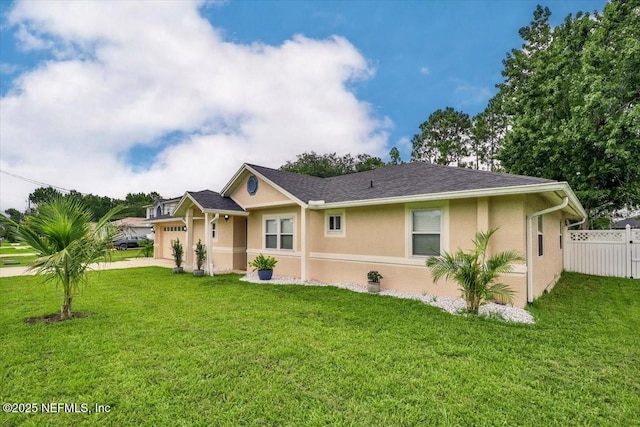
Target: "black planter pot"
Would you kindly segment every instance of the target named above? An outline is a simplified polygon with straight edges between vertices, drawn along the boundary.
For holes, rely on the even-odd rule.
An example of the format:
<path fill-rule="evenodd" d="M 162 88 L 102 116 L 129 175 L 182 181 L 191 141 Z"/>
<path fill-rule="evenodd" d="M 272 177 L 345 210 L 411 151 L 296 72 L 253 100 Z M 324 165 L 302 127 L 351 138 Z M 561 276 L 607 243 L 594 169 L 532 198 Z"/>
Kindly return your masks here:
<path fill-rule="evenodd" d="M 273 270 L 258 270 L 258 276 L 260 280 L 269 280 L 271 279 L 273 274 Z"/>
<path fill-rule="evenodd" d="M 193 272 L 193 276 L 198 277 L 203 277 L 204 275 L 204 270 L 194 270 Z"/>
<path fill-rule="evenodd" d="M 173 273 L 176 274 L 180 274 L 184 272 L 184 271 L 183 267 L 174 267 L 173 269 Z"/>

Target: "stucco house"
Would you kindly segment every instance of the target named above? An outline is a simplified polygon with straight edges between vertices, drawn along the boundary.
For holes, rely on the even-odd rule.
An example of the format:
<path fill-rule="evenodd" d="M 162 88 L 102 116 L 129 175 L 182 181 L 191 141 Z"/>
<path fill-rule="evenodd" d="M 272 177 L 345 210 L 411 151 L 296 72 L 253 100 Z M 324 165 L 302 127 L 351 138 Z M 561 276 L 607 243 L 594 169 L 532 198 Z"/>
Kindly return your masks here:
<path fill-rule="evenodd" d="M 433 283 L 429 269 L 425 267 L 426 258 L 445 252 L 471 248 L 475 232 L 499 227 L 490 244 L 490 251 L 516 250 L 525 260 L 501 279 L 516 292 L 516 305 L 523 306 L 555 284 L 563 269 L 563 234 L 566 227 L 586 217 L 584 209 L 567 183 L 537 178 L 420 163 L 410 163 L 330 178 L 313 177 L 245 163 L 219 193 L 208 190 L 184 193 L 170 217 L 150 219 L 155 229 L 155 257 L 171 258 L 170 242 L 178 238 L 185 244 L 186 268 L 193 268 L 195 245 L 200 238 L 208 249 L 207 271 L 247 269 L 247 263 L 260 253 L 277 257 L 276 274 L 328 282 L 351 282 L 366 285 L 368 271 L 377 270 L 383 275 L 382 288 L 418 293 L 459 296 L 455 283 Z"/>

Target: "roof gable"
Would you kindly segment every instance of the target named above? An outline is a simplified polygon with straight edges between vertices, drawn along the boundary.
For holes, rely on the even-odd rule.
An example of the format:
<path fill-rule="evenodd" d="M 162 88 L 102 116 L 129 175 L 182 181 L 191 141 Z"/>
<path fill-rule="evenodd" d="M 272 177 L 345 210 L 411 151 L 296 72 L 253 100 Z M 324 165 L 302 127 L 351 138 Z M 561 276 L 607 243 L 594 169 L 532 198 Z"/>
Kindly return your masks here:
<path fill-rule="evenodd" d="M 192 204 L 196 205 L 202 212 L 245 212 L 242 208 L 230 198 L 221 196 L 219 193 L 209 190 L 195 191 L 187 191 L 178 204 L 174 212 L 174 215 L 178 216 L 182 215 L 187 208 Z"/>

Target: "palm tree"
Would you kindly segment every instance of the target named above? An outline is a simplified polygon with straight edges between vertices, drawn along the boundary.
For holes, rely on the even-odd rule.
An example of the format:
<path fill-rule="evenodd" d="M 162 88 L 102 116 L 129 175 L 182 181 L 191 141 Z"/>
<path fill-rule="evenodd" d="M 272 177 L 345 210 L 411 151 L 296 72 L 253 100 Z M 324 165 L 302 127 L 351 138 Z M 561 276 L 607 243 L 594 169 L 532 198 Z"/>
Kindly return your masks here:
<path fill-rule="evenodd" d="M 91 223 L 92 213 L 79 199 L 61 196 L 38 206 L 37 212 L 29 217 L 22 226 L 10 220 L 5 220 L 15 228 L 18 239 L 34 248 L 38 255 L 30 269 L 48 277 L 46 278 L 62 285 L 64 296 L 60 319 L 65 320 L 71 318 L 71 308 L 73 296 L 87 279 L 87 273 L 93 263 L 103 259 L 112 245 L 112 240 L 119 230 L 109 222 L 122 208 L 114 208 L 102 217 L 95 226 Z"/>
<path fill-rule="evenodd" d="M 511 272 L 513 267 L 512 262 L 523 260 L 515 251 L 504 251 L 487 258 L 487 251 L 490 238 L 498 229 L 493 229 L 487 232 L 477 232 L 473 241 L 475 248 L 466 252 L 458 250 L 454 255 L 446 252 L 440 257 L 432 257 L 427 260 L 426 264 L 431 270 L 433 278 L 436 284 L 440 278 L 451 279 L 457 282 L 467 305 L 466 312 L 478 314 L 479 306 L 489 301 L 498 301 L 504 303 L 513 303 L 513 292 L 507 285 L 500 283 L 494 283 L 501 274 Z"/>

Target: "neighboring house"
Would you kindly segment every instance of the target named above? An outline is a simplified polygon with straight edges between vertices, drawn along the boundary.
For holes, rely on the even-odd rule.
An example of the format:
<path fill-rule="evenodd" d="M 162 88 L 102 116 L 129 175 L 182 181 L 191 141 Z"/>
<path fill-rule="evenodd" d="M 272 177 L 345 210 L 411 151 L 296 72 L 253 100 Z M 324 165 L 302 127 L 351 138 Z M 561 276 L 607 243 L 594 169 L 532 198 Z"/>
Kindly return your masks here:
<path fill-rule="evenodd" d="M 170 241 L 179 238 L 185 243 L 186 268 L 193 269 L 195 245 L 200 238 L 208 247 L 207 271 L 247 268 L 247 261 L 262 253 L 278 258 L 276 274 L 326 282 L 351 282 L 366 285 L 368 270 L 377 270 L 383 275 L 382 288 L 409 292 L 451 296 L 460 295 L 454 283 L 433 284 L 430 270 L 425 267 L 426 258 L 445 252 L 471 248 L 475 232 L 499 227 L 491 242 L 490 251 L 515 250 L 526 259 L 501 279 L 516 292 L 516 304 L 522 306 L 554 285 L 563 269 L 563 232 L 570 223 L 587 217 L 585 211 L 567 183 L 536 178 L 419 163 L 409 163 L 330 178 L 319 178 L 248 164 L 243 165 L 219 193 L 211 191 L 186 192 L 177 205 L 170 223 L 160 219 L 150 219 L 156 230 L 156 258 L 171 258 Z"/>
<path fill-rule="evenodd" d="M 177 205 L 181 199 L 181 197 L 175 197 L 177 198 L 165 199 L 161 198 L 154 201 L 154 203 L 144 206 L 146 209 L 146 219 L 165 219 L 173 216 L 173 213 Z"/>
<path fill-rule="evenodd" d="M 640 217 L 636 217 L 634 218 L 629 218 L 615 222 L 612 226 L 613 229 L 625 229 L 628 224 L 632 229 L 639 229 L 640 227 Z"/>
<path fill-rule="evenodd" d="M 138 236 L 145 237 L 151 239 L 153 238 L 153 228 L 151 224 L 147 222 L 145 218 L 131 217 L 127 217 L 114 221 L 114 225 L 121 230 L 121 235 L 128 236 Z"/>

